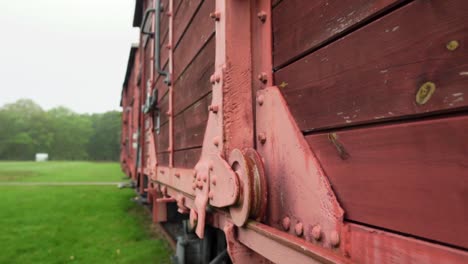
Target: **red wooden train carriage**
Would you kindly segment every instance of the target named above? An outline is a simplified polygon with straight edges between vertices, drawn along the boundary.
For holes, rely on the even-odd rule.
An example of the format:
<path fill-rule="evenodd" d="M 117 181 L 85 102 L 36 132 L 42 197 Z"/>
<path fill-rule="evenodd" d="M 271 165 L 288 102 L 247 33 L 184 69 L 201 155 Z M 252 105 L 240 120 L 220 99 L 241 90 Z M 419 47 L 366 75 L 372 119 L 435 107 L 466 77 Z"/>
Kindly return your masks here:
<path fill-rule="evenodd" d="M 131 49 L 122 95 L 123 123 L 121 162 L 123 169 L 136 183 L 138 191 L 152 207 L 154 222 L 186 224 L 179 230 L 176 261 L 180 263 L 310 263 L 323 262 L 346 263 L 468 263 L 468 100 L 468 2 L 464 0 L 318 0 L 314 1 L 300 0 L 137 0 L 133 25 L 141 29 L 140 43 Z"/>

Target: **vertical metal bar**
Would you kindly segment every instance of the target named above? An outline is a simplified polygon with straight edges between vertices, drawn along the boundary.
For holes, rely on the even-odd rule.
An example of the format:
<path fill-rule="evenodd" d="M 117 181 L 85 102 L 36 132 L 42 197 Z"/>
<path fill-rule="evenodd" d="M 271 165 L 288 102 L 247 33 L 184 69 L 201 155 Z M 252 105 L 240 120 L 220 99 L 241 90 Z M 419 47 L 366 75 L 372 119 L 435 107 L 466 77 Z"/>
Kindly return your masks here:
<path fill-rule="evenodd" d="M 155 42 L 154 38 L 150 38 L 150 50 L 151 48 L 150 55 L 150 61 L 149 65 L 150 69 L 150 74 L 149 78 L 150 84 L 150 93 L 152 89 L 153 88 L 155 79 L 154 76 L 154 68 L 155 48 Z M 156 9 L 155 14 L 156 15 L 152 16 L 150 31 L 151 32 L 155 32 L 155 23 L 156 21 L 155 16 L 157 16 L 158 10 L 157 6 Z M 153 5 L 154 7 L 156 5 L 155 1 L 157 0 L 153 0 Z M 147 94 L 148 98 L 149 98 L 150 94 Z M 158 38 L 157 35 L 156 38 Z"/>
<path fill-rule="evenodd" d="M 169 8 L 168 13 L 169 17 L 168 26 L 169 24 L 168 35 L 168 44 L 171 48 L 167 51 L 169 52 L 168 57 L 168 74 L 166 77 L 167 82 L 169 86 L 169 127 L 169 147 L 170 149 L 169 166 L 173 168 L 174 162 L 174 111 L 173 113 L 174 88 L 172 80 L 173 72 L 173 19 L 174 15 L 173 8 L 173 0 L 169 0 Z"/>
<path fill-rule="evenodd" d="M 139 143 L 137 147 L 137 180 L 140 184 L 139 189 L 139 193 L 143 193 L 142 183 L 143 175 L 143 169 L 145 165 L 144 155 L 145 151 L 145 116 L 142 111 L 142 108 L 145 101 L 146 89 L 146 66 L 146 56 L 144 38 L 144 34 L 140 34 L 140 40 L 141 62 L 141 78 L 139 94 L 140 98 L 138 109 L 139 115 L 138 140 Z M 142 31 L 144 31 L 144 24 L 142 24 Z M 149 7 L 144 5 L 145 10 Z M 149 12 L 144 14 L 149 14 L 150 10 L 146 10 Z M 144 18 L 143 22 L 146 22 Z"/>

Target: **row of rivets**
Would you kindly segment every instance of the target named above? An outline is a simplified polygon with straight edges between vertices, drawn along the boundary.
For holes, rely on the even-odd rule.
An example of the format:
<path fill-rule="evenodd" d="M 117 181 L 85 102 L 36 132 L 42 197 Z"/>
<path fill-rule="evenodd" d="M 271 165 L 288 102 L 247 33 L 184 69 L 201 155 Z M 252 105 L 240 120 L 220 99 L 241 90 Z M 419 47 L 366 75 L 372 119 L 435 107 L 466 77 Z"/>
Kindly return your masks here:
<path fill-rule="evenodd" d="M 322 236 L 322 232 L 321 227 L 320 225 L 316 225 L 311 229 L 310 234 L 313 239 L 317 241 L 321 240 Z M 338 247 L 340 242 L 340 238 L 338 232 L 333 230 L 330 234 L 330 242 L 333 247 Z M 294 228 L 294 233 L 295 231 L 296 236 L 300 237 L 302 236 L 304 232 L 304 228 L 302 223 L 301 222 L 297 222 Z M 284 217 L 282 221 L 282 226 L 285 231 L 289 231 L 291 224 L 291 219 L 288 217 Z"/>

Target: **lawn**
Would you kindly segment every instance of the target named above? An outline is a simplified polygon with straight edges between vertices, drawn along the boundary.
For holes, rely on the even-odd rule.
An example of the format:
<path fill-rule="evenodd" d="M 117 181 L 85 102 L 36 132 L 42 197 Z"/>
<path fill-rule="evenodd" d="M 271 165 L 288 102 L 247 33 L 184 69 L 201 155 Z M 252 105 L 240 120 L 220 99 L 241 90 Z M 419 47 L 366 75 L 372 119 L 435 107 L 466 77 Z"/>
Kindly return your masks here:
<path fill-rule="evenodd" d="M 165 241 L 151 227 L 149 215 L 130 199 L 136 195 L 129 189 L 119 189 L 113 186 L 4 186 L 0 184 L 0 259 L 0 263 L 169 263 L 170 250 Z M 121 181 L 122 174 L 116 169 L 120 165 L 113 163 L 87 163 L 77 162 L 45 163 L 14 163 L 0 162 L 0 175 L 6 175 L 4 171 L 30 171 L 30 176 L 17 176 L 13 181 L 32 179 L 36 181 L 67 181 L 68 177 L 58 173 L 69 171 L 72 167 L 71 178 L 73 182 L 96 181 Z M 83 178 L 78 177 L 80 170 L 84 174 Z"/>
<path fill-rule="evenodd" d="M 124 176 L 118 163 L 106 162 L 101 163 L 93 162 L 0 162 L 0 181 L 29 182 L 116 182 L 121 181 Z"/>

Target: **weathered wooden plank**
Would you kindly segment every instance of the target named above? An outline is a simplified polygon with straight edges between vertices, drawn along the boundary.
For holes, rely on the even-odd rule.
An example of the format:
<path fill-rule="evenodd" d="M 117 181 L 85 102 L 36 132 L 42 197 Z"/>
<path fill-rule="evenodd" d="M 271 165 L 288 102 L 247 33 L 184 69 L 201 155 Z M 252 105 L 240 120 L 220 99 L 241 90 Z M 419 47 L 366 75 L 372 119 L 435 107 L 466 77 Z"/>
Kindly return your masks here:
<path fill-rule="evenodd" d="M 167 43 L 163 41 L 167 38 L 167 37 L 169 29 L 169 17 L 167 14 L 169 7 L 169 0 L 161 0 L 162 10 L 160 14 L 160 41 L 161 45 Z"/>
<path fill-rule="evenodd" d="M 169 127 L 168 122 L 160 127 L 160 133 L 158 134 L 156 133 L 155 132 L 157 153 L 165 152 L 168 151 L 169 145 Z"/>
<path fill-rule="evenodd" d="M 211 93 L 209 93 L 184 111 L 174 117 L 174 149 L 178 150 L 197 147 L 201 147 L 203 142 L 204 133 L 206 128 L 206 124 L 208 117 L 208 106 L 211 101 Z M 160 123 L 161 121 L 160 133 L 156 135 L 157 151 L 158 153 L 167 151 L 169 144 L 169 131 L 168 120 L 165 112 L 161 112 L 161 116 Z"/>
<path fill-rule="evenodd" d="M 215 49 L 215 40 L 213 36 L 193 61 L 181 75 L 175 84 L 176 90 L 174 94 L 174 113 L 178 114 L 196 101 L 203 97 L 211 91 L 210 77 L 214 71 Z"/>
<path fill-rule="evenodd" d="M 167 69 L 167 65 L 170 51 L 167 46 L 168 42 L 169 21 L 169 17 L 167 14 L 169 6 L 169 0 L 163 0 L 162 2 L 162 6 L 163 10 L 160 15 L 160 22 L 161 20 L 160 29 L 160 64 L 166 71 Z M 162 79 L 162 78 L 158 73 L 156 67 L 157 66 L 154 66 L 155 76 L 157 77 L 155 77 L 157 81 L 162 83 L 163 82 L 158 79 Z M 173 4 L 175 4 L 175 8 L 180 1 L 176 1 L 178 2 Z"/>
<path fill-rule="evenodd" d="M 201 147 L 199 148 L 188 149 L 182 150 L 178 150 L 174 152 L 174 167 L 179 168 L 194 168 L 196 164 L 199 160 L 201 155 Z M 157 153 L 158 165 L 163 166 L 168 166 L 169 164 L 169 159 L 170 153 L 168 152 Z"/>
<path fill-rule="evenodd" d="M 157 158 L 158 166 L 167 166 L 169 165 L 169 161 L 170 153 L 168 152 L 157 153 Z"/>
<path fill-rule="evenodd" d="M 349 0 L 335 1 L 321 0 L 317 1 L 303 0 L 285 0 L 275 6 L 272 15 L 274 41 L 273 46 L 274 68 L 278 67 L 291 59 L 304 53 L 308 50 L 312 49 L 320 45 L 344 31 L 357 26 L 362 22 L 367 21 L 403 0 Z"/>
<path fill-rule="evenodd" d="M 272 0 L 272 6 L 273 8 L 277 6 L 282 0 Z"/>
<path fill-rule="evenodd" d="M 160 35 L 161 53 L 160 62 L 161 60 L 161 65 L 166 65 L 168 61 L 168 57 L 169 53 L 166 46 L 168 43 L 168 25 L 169 17 L 167 14 L 169 6 L 169 1 L 165 0 L 163 3 L 164 11 L 161 15 L 161 31 Z M 177 16 L 178 10 L 181 5 L 187 1 L 174 1 L 174 8 L 175 12 L 174 21 L 173 27 L 175 32 L 182 30 L 183 31 L 188 24 L 182 25 L 177 24 L 178 19 Z M 181 35 L 177 35 L 179 36 L 174 36 L 173 41 L 173 47 L 178 42 Z M 180 27 L 184 27 L 183 29 Z"/>
<path fill-rule="evenodd" d="M 180 40 L 183 34 L 189 25 L 190 22 L 200 5 L 204 1 L 200 0 L 182 0 L 184 1 L 179 1 L 178 6 L 177 12 L 174 17 L 174 42 L 177 47 L 177 44 Z M 208 1 L 214 1 L 212 0 L 205 0 Z M 191 23 L 190 26 L 194 26 Z"/>
<path fill-rule="evenodd" d="M 209 113 L 208 108 L 211 102 L 211 92 L 209 94 L 196 102 L 184 111 L 175 117 L 174 122 L 174 148 L 175 150 L 191 148 L 196 147 L 201 147 L 203 143 L 203 140 Z"/>
<path fill-rule="evenodd" d="M 347 224 L 347 228 L 349 236 L 349 251 L 352 263 L 439 263 L 450 264 L 465 263 L 468 258 L 468 252 L 465 250 L 454 249 L 446 246 L 439 245 L 435 243 L 428 243 L 419 239 L 410 237 L 406 237 L 356 224 Z"/>
<path fill-rule="evenodd" d="M 160 49 L 160 65 L 163 69 L 167 70 L 168 64 L 169 54 L 170 50 L 167 48 L 167 44 L 168 44 L 166 39 L 164 39 L 165 43 L 161 44 Z M 155 69 L 155 73 L 157 77 L 157 78 L 161 78 L 163 79 L 164 77 L 159 75 L 156 68 L 156 64 L 154 68 Z"/>
<path fill-rule="evenodd" d="M 438 241 L 466 248 L 468 247 L 468 237 L 459 235 L 468 233 L 468 215 L 466 209 L 468 202 L 468 138 L 466 132 L 468 128 L 468 115 L 454 117 L 342 131 L 331 134 L 319 134 L 307 136 L 306 140 L 321 163 L 346 214 L 347 219 Z"/>
<path fill-rule="evenodd" d="M 199 160 L 201 155 L 201 148 L 195 148 L 191 149 L 174 151 L 174 167 L 181 168 L 194 168 L 196 164 Z"/>
<path fill-rule="evenodd" d="M 150 78 L 150 73 L 151 55 L 151 50 L 152 52 L 150 45 L 147 45 L 144 49 L 144 61 L 145 65 L 143 66 L 144 70 L 144 78 L 143 83 L 146 91 L 147 80 Z"/>
<path fill-rule="evenodd" d="M 214 0 L 206 0 L 201 5 L 183 36 L 174 50 L 174 80 L 177 80 L 179 76 L 211 37 L 214 32 L 214 22 L 209 15 L 215 9 Z"/>
<path fill-rule="evenodd" d="M 167 123 L 169 119 L 169 117 L 167 114 L 167 113 L 169 109 L 169 98 L 168 93 L 167 93 L 163 95 L 158 104 L 160 115 L 160 126 L 161 126 Z"/>
<path fill-rule="evenodd" d="M 308 131 L 316 129 L 343 126 L 354 124 L 375 122 L 387 119 L 405 118 L 412 115 L 428 115 L 434 112 L 450 111 L 466 107 L 468 102 L 465 98 L 468 91 L 468 33 L 468 2 L 463 0 L 429 1 L 415 1 L 324 48 L 313 53 L 277 72 L 275 76 L 276 83 L 281 87 L 287 102 L 301 130 Z M 435 86 L 435 91 L 425 104 L 416 103 L 416 96 L 420 88 L 426 83 L 430 87 L 432 82 Z"/>
<path fill-rule="evenodd" d="M 156 73 L 156 89 L 158 89 L 158 96 L 159 104 L 163 103 L 160 101 L 166 96 L 168 89 L 169 91 L 169 86 L 163 82 L 166 77 L 162 76 L 164 75 L 158 75 L 160 74 Z M 168 67 L 167 63 L 165 66 L 164 64 L 164 70 L 167 71 Z"/>

